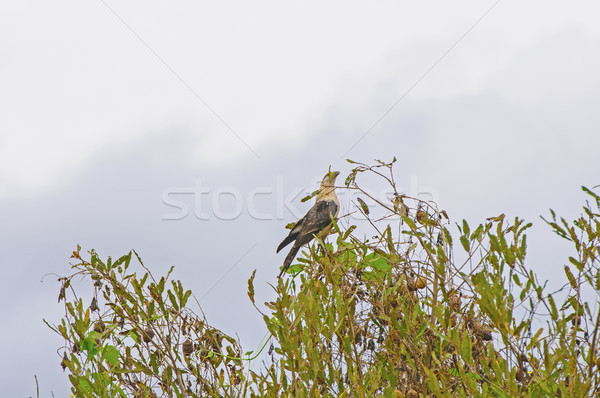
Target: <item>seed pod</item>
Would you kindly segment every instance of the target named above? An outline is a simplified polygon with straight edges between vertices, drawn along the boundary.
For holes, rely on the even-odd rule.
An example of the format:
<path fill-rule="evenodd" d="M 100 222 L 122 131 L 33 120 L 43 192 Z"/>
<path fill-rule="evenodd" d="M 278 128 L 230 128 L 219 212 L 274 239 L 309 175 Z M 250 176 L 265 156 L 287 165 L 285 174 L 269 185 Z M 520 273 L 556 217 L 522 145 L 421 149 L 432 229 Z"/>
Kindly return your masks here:
<path fill-rule="evenodd" d="M 63 284 L 60 289 L 58 300 L 59 304 L 60 302 L 60 301 L 66 297 L 65 290 L 65 285 Z"/>
<path fill-rule="evenodd" d="M 419 209 L 416 214 L 416 218 L 419 223 L 423 224 L 426 222 L 427 216 L 426 212 L 422 210 Z"/>
<path fill-rule="evenodd" d="M 450 320 L 450 322 L 453 328 L 454 327 L 456 326 L 458 322 L 456 314 L 452 314 Z"/>
<path fill-rule="evenodd" d="M 65 352 L 61 361 L 61 367 L 63 371 L 67 368 L 68 364 L 68 358 L 66 352 Z"/>
<path fill-rule="evenodd" d="M 371 339 L 369 339 L 367 345 L 367 349 L 373 351 L 375 350 L 375 344 L 373 340 Z"/>
<path fill-rule="evenodd" d="M 459 312 L 461 307 L 461 300 L 459 296 L 455 293 L 449 297 L 449 305 L 451 310 L 455 312 Z"/>
<path fill-rule="evenodd" d="M 89 308 L 90 308 L 91 311 L 98 311 L 99 309 L 98 305 L 97 304 L 97 300 L 95 296 L 92 300 L 92 301 Z"/>
<path fill-rule="evenodd" d="M 473 321 L 469 323 L 469 327 L 472 331 L 474 335 L 479 335 L 482 329 L 482 326 L 480 322 L 476 321 Z"/>
<path fill-rule="evenodd" d="M 182 346 L 184 355 L 188 356 L 192 354 L 193 352 L 194 347 L 193 346 L 193 342 L 189 339 L 185 341 Z"/>
<path fill-rule="evenodd" d="M 455 350 L 455 348 L 453 344 L 449 343 L 444 348 L 444 352 L 453 353 Z"/>
<path fill-rule="evenodd" d="M 361 341 L 362 337 L 360 333 L 356 333 L 354 342 L 356 343 L 354 344 L 358 344 L 357 345 L 361 343 Z"/>
<path fill-rule="evenodd" d="M 104 332 L 106 328 L 104 323 L 101 319 L 94 324 L 94 326 L 93 330 L 99 333 L 100 333 Z"/>
<path fill-rule="evenodd" d="M 518 358 L 520 362 L 525 363 L 529 362 L 529 361 L 526 355 L 524 354 L 520 354 L 519 358 Z"/>
<path fill-rule="evenodd" d="M 515 377 L 516 381 L 521 382 L 523 382 L 525 378 L 524 375 L 523 371 L 520 369 L 518 370 L 517 371 Z"/>
<path fill-rule="evenodd" d="M 155 332 L 148 326 L 147 326 L 142 333 L 143 341 L 147 343 L 151 341 L 155 334 Z"/>
<path fill-rule="evenodd" d="M 481 332 L 481 337 L 484 341 L 488 341 L 492 340 L 492 336 L 491 331 L 486 329 L 482 329 Z"/>

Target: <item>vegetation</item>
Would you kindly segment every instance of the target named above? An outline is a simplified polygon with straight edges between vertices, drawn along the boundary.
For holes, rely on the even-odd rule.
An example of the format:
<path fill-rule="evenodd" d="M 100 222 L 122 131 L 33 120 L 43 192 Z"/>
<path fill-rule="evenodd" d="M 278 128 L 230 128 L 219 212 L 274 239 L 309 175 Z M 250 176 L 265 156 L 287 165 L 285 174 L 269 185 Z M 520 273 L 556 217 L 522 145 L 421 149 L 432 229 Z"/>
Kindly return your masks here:
<path fill-rule="evenodd" d="M 410 198 L 396 191 L 392 162 L 372 166 L 356 162 L 344 185 L 358 196 L 356 210 L 367 220 L 361 226 L 336 224 L 329 243 L 316 241 L 289 271 L 293 275 L 278 280 L 276 300 L 265 304 L 270 312 L 263 316 L 273 342 L 275 361 L 250 371 L 249 356 L 235 339 L 210 326 L 204 316 L 194 313 L 188 304 L 192 294 L 178 281 L 169 280 L 169 275 L 156 280 L 133 251 L 115 261 L 104 261 L 93 251 L 84 256 L 79 247 L 72 255 L 74 274 L 61 279 L 59 300 L 64 302 L 65 314 L 59 324 L 51 327 L 65 339 L 61 360 L 76 396 L 189 397 L 298 396 L 471 397 L 481 396 L 586 397 L 600 394 L 599 369 L 600 311 L 597 300 L 600 290 L 600 196 L 583 187 L 589 197 L 579 218 L 569 223 L 551 211 L 546 223 L 558 236 L 572 243 L 573 253 L 564 266 L 565 284 L 558 292 L 548 293 L 543 282 L 526 266 L 526 231 L 532 224 L 498 215 L 473 228 L 466 221 L 456 224 L 459 233 L 452 235 L 449 217 L 432 203 Z M 368 174 L 389 184 L 390 196 L 382 200 L 370 194 L 357 180 Z M 72 281 L 76 277 L 88 282 L 92 293 L 89 300 L 78 297 Z M 254 273 L 248 283 L 248 296 L 254 304 Z"/>

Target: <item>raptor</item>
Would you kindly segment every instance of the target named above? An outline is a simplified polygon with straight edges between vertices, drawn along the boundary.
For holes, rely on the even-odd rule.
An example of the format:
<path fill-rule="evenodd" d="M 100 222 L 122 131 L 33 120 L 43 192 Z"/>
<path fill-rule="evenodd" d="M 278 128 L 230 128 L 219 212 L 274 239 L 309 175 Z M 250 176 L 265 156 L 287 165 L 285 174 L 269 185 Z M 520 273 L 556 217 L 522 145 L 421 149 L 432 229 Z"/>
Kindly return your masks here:
<path fill-rule="evenodd" d="M 290 243 L 294 242 L 290 251 L 284 261 L 279 277 L 287 270 L 301 247 L 311 241 L 315 236 L 322 240 L 327 236 L 332 227 L 332 218 L 336 217 L 339 211 L 339 202 L 335 192 L 335 181 L 340 172 L 329 171 L 324 177 L 321 183 L 319 191 L 316 197 L 316 201 L 307 214 L 298 221 L 291 230 L 289 234 L 281 243 L 277 249 L 277 253 Z"/>

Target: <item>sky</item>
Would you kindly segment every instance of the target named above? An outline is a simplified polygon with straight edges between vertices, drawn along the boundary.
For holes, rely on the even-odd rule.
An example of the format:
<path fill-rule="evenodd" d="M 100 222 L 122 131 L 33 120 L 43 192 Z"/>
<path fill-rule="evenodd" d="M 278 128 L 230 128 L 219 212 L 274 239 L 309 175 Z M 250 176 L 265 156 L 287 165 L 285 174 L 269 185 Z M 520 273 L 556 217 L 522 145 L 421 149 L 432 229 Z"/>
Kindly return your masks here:
<path fill-rule="evenodd" d="M 569 247 L 552 236 L 539 217 L 552 208 L 569 218 L 576 217 L 585 198 L 579 186 L 599 186 L 600 62 L 600 5 L 593 1 L 560 1 L 353 2 L 199 2 L 34 0 L 0 5 L 0 264 L 5 275 L 0 284 L 4 326 L 0 331 L 0 385 L 7 396 L 35 396 L 37 375 L 41 397 L 69 395 L 57 350 L 63 343 L 41 321 L 58 322 L 61 315 L 56 276 L 69 273 L 69 255 L 77 244 L 115 258 L 134 248 L 157 276 L 175 265 L 174 276 L 195 293 L 210 324 L 240 338 L 245 349 L 254 349 L 265 332 L 260 315 L 246 297 L 247 279 L 256 268 L 257 303 L 273 299 L 273 284 L 284 256 L 274 250 L 286 234 L 283 226 L 301 216 L 311 204 L 299 202 L 330 166 L 346 175 L 351 167 L 346 158 L 367 162 L 397 158 L 396 174 L 399 187 L 409 194 L 429 193 L 456 223 L 464 218 L 475 224 L 502 213 L 534 221 L 529 241 L 528 265 L 558 286 Z"/>

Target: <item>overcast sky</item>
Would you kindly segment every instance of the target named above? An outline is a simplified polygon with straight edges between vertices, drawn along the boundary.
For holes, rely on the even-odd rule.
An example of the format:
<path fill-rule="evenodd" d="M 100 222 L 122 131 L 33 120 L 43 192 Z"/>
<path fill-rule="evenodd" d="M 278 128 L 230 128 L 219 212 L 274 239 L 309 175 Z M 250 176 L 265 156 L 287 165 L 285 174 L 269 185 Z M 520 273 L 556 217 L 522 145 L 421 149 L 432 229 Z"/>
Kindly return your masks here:
<path fill-rule="evenodd" d="M 408 193 L 431 192 L 455 222 L 465 217 L 474 223 L 503 212 L 535 222 L 531 232 L 529 264 L 546 278 L 559 278 L 567 246 L 554 239 L 537 217 L 551 208 L 573 218 L 585 198 L 578 187 L 600 185 L 599 131 L 600 7 L 597 1 L 563 1 L 347 2 L 226 2 L 91 1 L 9 2 L 0 7 L 0 262 L 4 275 L 0 284 L 3 326 L 0 330 L 0 384 L 6 396 L 35 396 L 34 374 L 39 377 L 41 397 L 69 395 L 56 350 L 63 342 L 42 324 L 42 317 L 57 323 L 61 314 L 55 275 L 39 281 L 45 273 L 67 274 L 69 254 L 79 242 L 85 250 L 95 248 L 102 257 L 118 257 L 134 247 L 157 275 L 175 265 L 174 276 L 195 292 L 210 323 L 229 334 L 238 334 L 247 350 L 254 349 L 265 331 L 261 318 L 246 299 L 247 278 L 257 268 L 257 302 L 267 301 L 284 255 L 275 255 L 275 248 L 285 235 L 284 226 L 308 209 L 299 192 L 311 192 L 329 166 L 347 175 L 346 157 L 361 161 L 398 157 L 398 185 Z M 184 202 L 187 214 L 167 203 Z"/>

